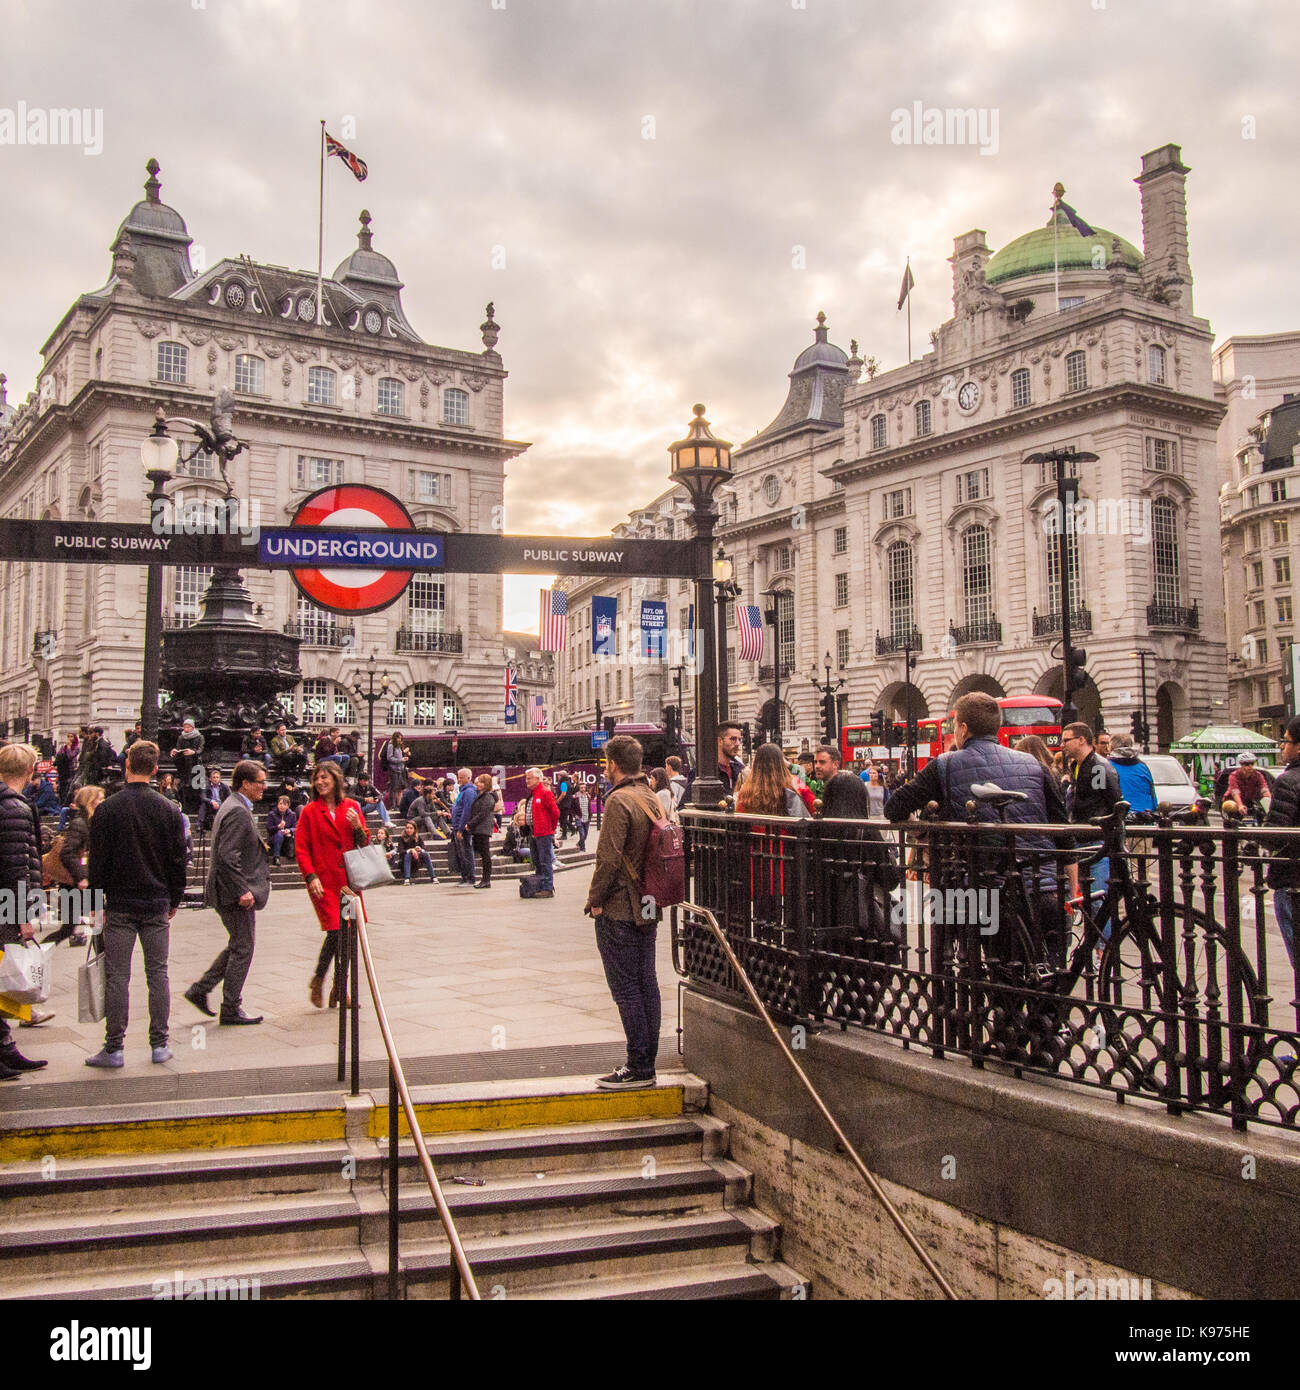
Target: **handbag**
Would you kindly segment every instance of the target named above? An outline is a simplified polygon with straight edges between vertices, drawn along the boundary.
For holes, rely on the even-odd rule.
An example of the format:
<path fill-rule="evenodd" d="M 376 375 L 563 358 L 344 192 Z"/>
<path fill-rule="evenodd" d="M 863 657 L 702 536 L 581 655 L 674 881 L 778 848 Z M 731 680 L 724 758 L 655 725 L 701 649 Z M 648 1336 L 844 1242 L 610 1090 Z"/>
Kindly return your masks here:
<path fill-rule="evenodd" d="M 101 939 L 97 934 L 92 936 L 88 947 L 86 960 L 78 966 L 78 1022 L 101 1022 L 106 1017 L 106 957 L 102 947 Z"/>
<path fill-rule="evenodd" d="M 367 845 L 344 852 L 343 858 L 349 886 L 359 891 L 395 883 L 395 878 L 382 847 L 377 845 Z"/>
<path fill-rule="evenodd" d="M 49 850 L 42 857 L 42 867 L 46 878 L 52 883 L 65 886 L 72 886 L 75 882 L 61 860 L 61 851 L 65 842 L 65 836 L 59 833 L 54 839 Z"/>
<path fill-rule="evenodd" d="M 49 999 L 54 944 L 42 945 L 31 939 L 7 944 L 0 956 L 0 992 L 19 1003 L 42 1004 Z"/>

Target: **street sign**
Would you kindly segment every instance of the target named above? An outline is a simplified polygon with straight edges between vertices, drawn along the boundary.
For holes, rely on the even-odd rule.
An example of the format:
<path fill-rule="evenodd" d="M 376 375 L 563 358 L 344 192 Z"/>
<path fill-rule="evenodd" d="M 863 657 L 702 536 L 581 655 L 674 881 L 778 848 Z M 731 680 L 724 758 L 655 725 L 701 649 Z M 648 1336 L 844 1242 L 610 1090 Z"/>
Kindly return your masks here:
<path fill-rule="evenodd" d="M 591 738 L 591 745 L 594 750 L 602 749 L 608 743 L 609 737 L 609 733 L 603 730 L 593 731 Z"/>
<path fill-rule="evenodd" d="M 343 484 L 320 489 L 306 498 L 293 517 L 293 532 L 309 527 L 342 534 L 286 535 L 286 527 L 263 530 L 258 541 L 259 559 L 317 556 L 334 561 L 329 568 L 295 568 L 291 574 L 299 590 L 321 608 L 341 614 L 366 614 L 387 608 L 401 596 L 412 578 L 411 568 L 372 569 L 377 562 L 425 558 L 422 567 L 440 567 L 443 549 L 441 536 L 369 535 L 377 527 L 387 527 L 391 533 L 414 531 L 414 521 L 401 502 L 391 494 L 372 486 Z"/>

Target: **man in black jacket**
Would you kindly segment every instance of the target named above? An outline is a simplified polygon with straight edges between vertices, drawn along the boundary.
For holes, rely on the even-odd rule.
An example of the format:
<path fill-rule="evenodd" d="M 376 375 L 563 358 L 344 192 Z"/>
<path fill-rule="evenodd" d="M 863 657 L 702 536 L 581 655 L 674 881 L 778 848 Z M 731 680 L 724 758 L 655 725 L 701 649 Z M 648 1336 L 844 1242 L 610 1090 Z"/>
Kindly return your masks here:
<path fill-rule="evenodd" d="M 1086 824 L 1095 818 L 1109 815 L 1122 797 L 1118 774 L 1108 761 L 1095 751 L 1093 729 L 1086 723 L 1076 722 L 1064 726 L 1061 735 L 1061 746 L 1071 770 L 1069 786 L 1067 791 L 1071 823 Z M 1110 875 L 1110 859 L 1103 855 L 1090 869 L 1090 895 L 1095 897 L 1106 894 Z M 1109 936 L 1109 922 L 1104 929 L 1103 935 Z M 1087 841 L 1080 840 L 1081 847 Z"/>
<path fill-rule="evenodd" d="M 88 879 L 90 888 L 104 893 L 103 945 L 106 958 L 106 1039 L 103 1051 L 85 1060 L 87 1065 L 104 1068 L 123 1067 L 123 1045 L 129 1017 L 129 981 L 135 941 L 141 942 L 148 986 L 152 1059 L 157 1064 L 171 1059 L 168 1037 L 170 999 L 168 977 L 169 925 L 184 895 L 186 875 L 184 834 L 180 810 L 148 785 L 158 766 L 159 749 L 153 742 L 138 740 L 128 752 L 125 787 L 98 807 L 90 822 Z"/>
<path fill-rule="evenodd" d="M 1274 891 L 1275 916 L 1294 972 L 1296 966 L 1295 945 L 1295 904 L 1300 892 L 1300 859 L 1290 846 L 1276 846 L 1273 850 L 1267 872 L 1267 883 Z M 1281 755 L 1286 764 L 1285 769 L 1274 783 L 1271 804 L 1264 825 L 1292 828 L 1300 826 L 1300 718 L 1292 718 L 1281 740 Z"/>
<path fill-rule="evenodd" d="M 0 911 L 0 946 L 7 947 L 35 937 L 36 927 L 30 918 L 34 892 L 40 901 L 42 881 L 39 824 L 36 813 L 21 793 L 39 757 L 38 749 L 24 743 L 13 743 L 0 748 L 0 891 L 11 910 Z M 45 1060 L 31 1060 L 19 1053 L 5 1018 L 0 1015 L 0 1080 L 14 1079 L 28 1071 L 45 1067 Z"/>

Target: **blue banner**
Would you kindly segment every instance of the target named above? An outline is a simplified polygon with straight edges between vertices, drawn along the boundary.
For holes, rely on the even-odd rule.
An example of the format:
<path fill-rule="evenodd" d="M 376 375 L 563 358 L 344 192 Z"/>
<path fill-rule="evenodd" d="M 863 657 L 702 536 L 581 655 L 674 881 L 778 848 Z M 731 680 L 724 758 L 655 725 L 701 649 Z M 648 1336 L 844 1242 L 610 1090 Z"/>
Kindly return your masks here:
<path fill-rule="evenodd" d="M 592 630 L 593 654 L 613 657 L 617 654 L 616 643 L 617 605 L 618 601 L 616 597 L 595 596 L 592 600 Z"/>
<path fill-rule="evenodd" d="M 687 622 L 686 645 L 687 659 L 693 661 L 695 656 L 694 609 L 694 603 L 688 607 Z"/>
<path fill-rule="evenodd" d="M 641 656 L 653 659 L 664 659 L 667 654 L 667 603 L 663 601 L 649 600 L 642 600 L 640 615 L 641 645 Z"/>
<path fill-rule="evenodd" d="M 511 704 L 505 707 L 504 716 L 504 723 L 508 726 L 517 725 L 517 705 Z"/>

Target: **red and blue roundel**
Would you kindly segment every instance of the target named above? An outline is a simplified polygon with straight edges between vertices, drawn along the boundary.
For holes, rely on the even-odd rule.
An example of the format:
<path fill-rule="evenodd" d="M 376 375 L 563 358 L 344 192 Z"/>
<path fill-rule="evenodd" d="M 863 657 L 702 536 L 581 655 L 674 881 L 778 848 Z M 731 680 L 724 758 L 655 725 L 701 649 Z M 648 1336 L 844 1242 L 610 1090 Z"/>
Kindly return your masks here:
<path fill-rule="evenodd" d="M 345 484 L 325 487 L 307 497 L 291 520 L 294 527 L 325 527 L 356 531 L 382 529 L 393 531 L 414 530 L 414 522 L 401 501 L 387 492 L 370 486 Z M 360 614 L 375 612 L 390 606 L 401 596 L 411 579 L 413 571 L 340 568 L 296 569 L 290 572 L 300 591 L 322 608 L 339 613 Z"/>

